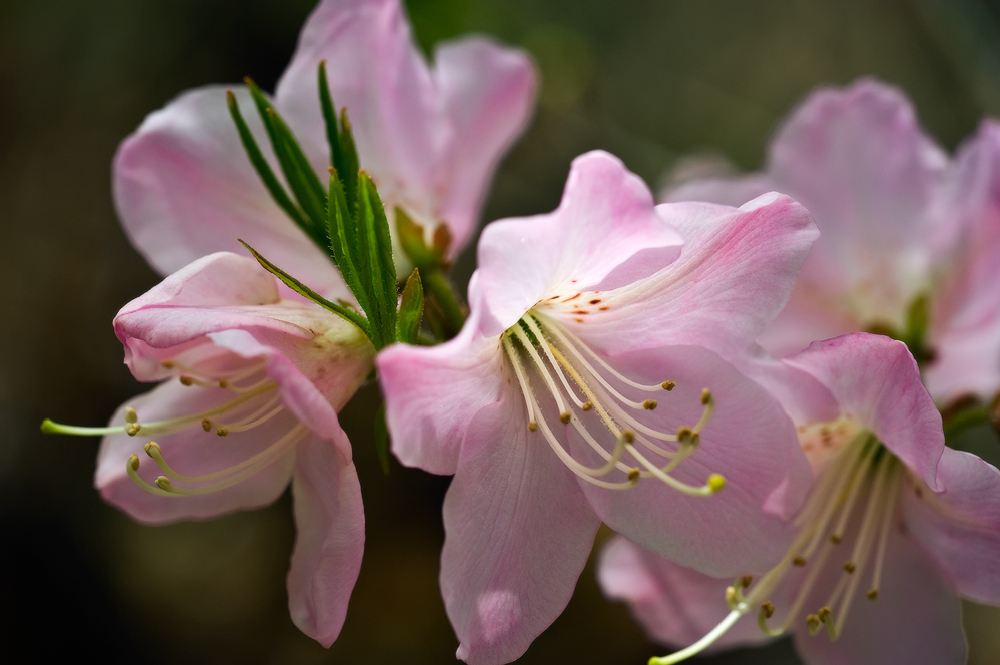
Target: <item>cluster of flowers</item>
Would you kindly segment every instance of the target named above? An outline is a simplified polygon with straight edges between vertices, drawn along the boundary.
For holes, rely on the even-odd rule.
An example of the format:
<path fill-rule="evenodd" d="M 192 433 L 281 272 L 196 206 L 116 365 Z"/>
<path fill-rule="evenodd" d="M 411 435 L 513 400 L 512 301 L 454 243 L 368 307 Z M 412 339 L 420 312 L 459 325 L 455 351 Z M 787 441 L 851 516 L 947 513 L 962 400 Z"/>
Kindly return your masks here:
<path fill-rule="evenodd" d="M 398 0 L 324 0 L 311 16 L 272 100 L 251 83 L 242 91 L 212 86 L 187 93 L 152 115 L 123 143 L 114 164 L 114 195 L 126 232 L 165 281 L 121 310 L 113 324 L 134 377 L 160 385 L 122 406 L 105 429 L 43 424 L 45 431 L 104 435 L 95 481 L 104 499 L 145 524 L 204 518 L 273 502 L 291 482 L 298 533 L 287 582 L 291 617 L 304 632 L 328 647 L 340 633 L 362 558 L 365 519 L 352 451 L 336 414 L 367 379 L 378 377 L 392 452 L 402 464 L 454 477 L 445 500 L 441 587 L 463 661 L 502 664 L 518 658 L 567 605 L 602 522 L 618 534 L 602 552 L 599 576 L 607 595 L 626 600 L 654 638 L 686 649 L 651 662 L 672 664 L 702 650 L 761 641 L 791 631 L 807 663 L 963 663 L 965 656 L 958 595 L 1000 606 L 1000 472 L 973 455 L 948 448 L 945 439 L 991 418 L 1000 378 L 1000 126 L 988 120 L 952 161 L 923 134 L 905 97 L 874 80 L 812 94 L 778 132 L 765 174 L 692 178 L 664 192 L 660 205 L 643 182 L 608 153 L 590 152 L 573 161 L 560 206 L 550 214 L 491 222 L 481 236 L 465 308 L 445 280 L 447 266 L 471 236 L 494 165 L 529 119 L 536 84 L 533 66 L 523 54 L 476 37 L 440 46 L 430 68 L 413 44 Z"/>

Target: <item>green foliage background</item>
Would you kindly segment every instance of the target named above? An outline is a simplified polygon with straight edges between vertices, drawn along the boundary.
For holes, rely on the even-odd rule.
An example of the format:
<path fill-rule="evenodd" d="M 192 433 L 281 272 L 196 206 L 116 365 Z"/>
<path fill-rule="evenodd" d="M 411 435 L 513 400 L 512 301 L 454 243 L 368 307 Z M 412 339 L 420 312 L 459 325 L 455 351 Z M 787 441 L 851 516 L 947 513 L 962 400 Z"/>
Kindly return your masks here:
<path fill-rule="evenodd" d="M 90 485 L 97 442 L 40 436 L 37 425 L 45 415 L 76 424 L 101 425 L 117 404 L 140 390 L 121 363 L 121 350 L 108 325 L 118 308 L 159 281 L 126 239 L 116 221 L 109 191 L 110 161 L 118 142 L 152 112 L 187 87 L 252 77 L 270 89 L 294 49 L 297 31 L 313 3 L 309 0 L 101 0 L 0 1 L 0 510 L 0 662 L 46 662 L 93 654 L 106 663 L 450 663 L 456 647 L 437 589 L 441 499 L 449 481 L 393 465 L 383 477 L 370 434 L 376 394 L 369 386 L 343 413 L 361 476 L 368 522 L 366 557 L 342 638 L 327 652 L 294 629 L 285 608 L 284 577 L 294 535 L 288 496 L 269 508 L 212 521 L 153 528 L 137 525 L 102 503 Z M 557 204 L 570 159 L 589 148 L 610 149 L 655 187 L 674 160 L 691 151 L 722 153 L 747 170 L 760 166 L 768 136 L 797 100 L 816 86 L 875 74 L 910 93 L 928 130 L 950 150 L 973 130 L 982 114 L 1000 115 L 1000 6 L 983 0 L 431 0 L 409 0 L 408 5 L 418 38 L 429 53 L 437 41 L 475 30 L 531 50 L 545 80 L 535 123 L 501 168 L 483 219 L 548 211 Z M 661 649 L 649 644 L 621 606 L 602 600 L 590 567 L 566 613 L 531 648 L 521 663 L 640 663 Z M 974 665 L 1000 662 L 1000 611 L 968 605 L 966 620 Z M 789 643 L 706 659 L 711 663 L 797 663 Z M 981 434 L 967 443 L 997 463 L 997 440 Z M 469 253 L 456 269 L 464 280 L 472 270 Z"/>

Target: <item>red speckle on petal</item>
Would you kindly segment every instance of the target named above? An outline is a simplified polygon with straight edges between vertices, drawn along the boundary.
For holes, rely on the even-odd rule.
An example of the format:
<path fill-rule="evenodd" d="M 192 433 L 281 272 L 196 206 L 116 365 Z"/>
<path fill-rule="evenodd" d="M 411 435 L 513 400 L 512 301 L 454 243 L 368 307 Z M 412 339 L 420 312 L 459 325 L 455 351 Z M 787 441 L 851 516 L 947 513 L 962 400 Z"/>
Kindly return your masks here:
<path fill-rule="evenodd" d="M 601 299 L 597 298 L 599 299 L 593 299 L 589 301 L 589 304 L 593 304 L 591 305 L 597 304 L 601 302 Z"/>
<path fill-rule="evenodd" d="M 611 308 L 608 306 L 603 306 L 598 309 L 601 311 L 605 311 Z"/>
<path fill-rule="evenodd" d="M 564 300 L 563 302 L 568 302 L 577 298 L 580 297 L 581 293 L 576 293 L 576 294 L 565 299 Z"/>
<path fill-rule="evenodd" d="M 574 318 L 573 320 L 579 323 L 583 323 L 584 321 L 584 319 L 580 318 Z"/>
<path fill-rule="evenodd" d="M 584 315 L 589 313 L 589 311 L 585 310 L 578 310 L 580 309 L 572 311 L 571 313 L 573 314 Z"/>

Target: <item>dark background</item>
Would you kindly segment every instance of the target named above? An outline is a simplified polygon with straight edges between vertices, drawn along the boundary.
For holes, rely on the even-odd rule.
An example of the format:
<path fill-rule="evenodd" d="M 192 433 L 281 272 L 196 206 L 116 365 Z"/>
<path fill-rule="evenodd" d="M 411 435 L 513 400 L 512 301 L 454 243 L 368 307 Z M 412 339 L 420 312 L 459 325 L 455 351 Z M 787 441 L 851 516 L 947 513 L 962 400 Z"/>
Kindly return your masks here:
<path fill-rule="evenodd" d="M 159 281 L 130 246 L 116 222 L 109 191 L 110 161 L 117 144 L 151 112 L 188 87 L 251 76 L 270 89 L 287 62 L 312 1 L 164 0 L 53 0 L 38 2 L 0 0 L 0 530 L 0 662 L 42 662 L 94 654 L 105 663 L 451 663 L 456 645 L 437 588 L 441 499 L 449 481 L 394 465 L 388 478 L 380 473 L 369 433 L 376 392 L 365 388 L 342 414 L 361 476 L 368 522 L 366 555 L 342 637 L 326 651 L 294 629 L 285 606 L 284 578 L 294 533 L 287 496 L 268 509 L 207 522 L 152 528 L 137 525 L 102 503 L 90 485 L 97 441 L 41 436 L 37 426 L 44 416 L 75 424 L 102 425 L 117 404 L 142 390 L 126 371 L 109 323 L 119 307 Z M 908 91 L 927 129 L 951 150 L 985 114 L 1000 114 L 1000 7 L 980 0 L 634 0 L 413 0 L 407 4 L 422 46 L 469 31 L 483 31 L 532 51 L 545 79 L 533 127 L 502 166 L 483 219 L 549 211 L 558 201 L 570 159 L 589 148 L 610 149 L 655 187 L 674 160 L 691 151 L 718 151 L 748 170 L 760 166 L 768 136 L 791 106 L 818 83 L 848 83 L 860 75 L 876 75 Z M 521 663 L 640 663 L 661 649 L 649 644 L 621 605 L 603 601 L 588 567 L 566 612 L 531 648 Z M 972 664 L 1000 663 L 1000 610 L 966 606 Z M 713 663 L 797 663 L 788 642 L 707 660 Z M 997 442 L 984 436 L 975 445 L 994 456 Z M 472 259 L 465 257 L 458 270 L 467 277 Z"/>

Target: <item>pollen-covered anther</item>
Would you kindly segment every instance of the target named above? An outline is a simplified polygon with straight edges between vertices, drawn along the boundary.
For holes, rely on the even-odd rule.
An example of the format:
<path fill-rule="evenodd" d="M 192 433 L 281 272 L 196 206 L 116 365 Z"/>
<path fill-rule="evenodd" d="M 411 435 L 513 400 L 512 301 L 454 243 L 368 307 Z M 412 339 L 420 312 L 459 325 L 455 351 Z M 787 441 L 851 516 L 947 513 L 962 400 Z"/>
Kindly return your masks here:
<path fill-rule="evenodd" d="M 664 390 L 671 391 L 676 386 L 676 382 L 672 380 L 666 380 L 662 382 L 661 386 Z"/>
<path fill-rule="evenodd" d="M 165 361 L 161 361 L 161 366 L 165 369 L 173 369 L 176 365 L 175 361 L 169 360 L 163 360 Z"/>
<path fill-rule="evenodd" d="M 227 379 L 223 378 L 218 381 L 218 383 L 219 387 L 225 389 L 229 387 L 230 385 L 229 381 Z"/>
<path fill-rule="evenodd" d="M 842 541 L 842 536 L 838 534 L 834 533 L 836 534 L 831 534 L 830 538 L 830 542 L 834 544 L 840 544 Z"/>
<path fill-rule="evenodd" d="M 635 434 L 630 430 L 623 430 L 621 434 L 621 438 L 624 443 L 630 444 L 634 442 Z"/>
<path fill-rule="evenodd" d="M 136 424 L 138 421 L 138 416 L 136 410 L 132 407 L 126 407 L 124 416 L 126 423 L 131 424 Z"/>
<path fill-rule="evenodd" d="M 162 490 L 167 491 L 173 489 L 170 479 L 165 476 L 158 476 L 154 482 L 156 486 Z"/>
<path fill-rule="evenodd" d="M 201 422 L 202 429 L 206 432 L 210 432 L 212 429 L 212 424 L 209 419 L 205 418 Z"/>
<path fill-rule="evenodd" d="M 589 400 L 587 400 L 581 405 L 581 409 L 586 412 L 592 410 L 594 407 L 593 403 Z"/>
<path fill-rule="evenodd" d="M 805 619 L 808 629 L 809 635 L 814 636 L 817 634 L 822 623 L 818 615 L 816 614 L 808 614 Z"/>
<path fill-rule="evenodd" d="M 753 576 L 749 575 L 746 575 L 740 578 L 740 583 L 743 588 L 749 588 L 753 580 Z"/>
<path fill-rule="evenodd" d="M 712 393 L 708 388 L 704 388 L 701 393 L 700 399 L 701 405 L 707 405 L 712 399 Z"/>
<path fill-rule="evenodd" d="M 800 567 L 804 567 L 807 562 L 806 558 L 800 556 L 796 556 L 792 562 L 794 566 Z"/>
<path fill-rule="evenodd" d="M 533 421 L 529 421 L 527 426 L 529 431 L 533 432 L 537 431 L 538 427 L 538 425 L 536 421 L 532 420 Z"/>
<path fill-rule="evenodd" d="M 226 428 L 224 427 L 220 427 L 216 429 L 216 434 L 220 437 L 224 437 L 228 436 L 229 432 L 230 431 Z"/>
<path fill-rule="evenodd" d="M 694 432 L 688 427 L 679 427 L 676 433 L 677 441 L 681 444 L 685 444 L 690 443 L 693 438 Z"/>
<path fill-rule="evenodd" d="M 739 601 L 737 594 L 737 589 L 733 586 L 728 586 L 725 591 L 725 600 L 730 609 L 735 609 Z"/>
<path fill-rule="evenodd" d="M 657 400 L 653 399 L 647 399 L 642 402 L 643 408 L 647 410 L 652 410 L 656 408 L 657 404 Z"/>
<path fill-rule="evenodd" d="M 846 573 L 851 574 L 855 573 L 856 566 L 853 562 L 849 561 L 845 563 L 843 567 Z"/>
<path fill-rule="evenodd" d="M 878 588 L 873 588 L 868 591 L 866 595 L 869 600 L 873 601 L 877 600 L 878 596 Z"/>
<path fill-rule="evenodd" d="M 133 437 L 137 435 L 141 430 L 141 426 L 137 423 L 130 423 L 125 427 L 125 431 L 127 435 Z"/>
<path fill-rule="evenodd" d="M 194 380 L 192 377 L 185 375 L 181 375 L 179 378 L 180 383 L 185 386 L 190 386 L 194 384 Z"/>
<path fill-rule="evenodd" d="M 138 471 L 140 465 L 140 461 L 138 455 L 132 454 L 127 461 L 127 465 L 133 472 Z"/>
<path fill-rule="evenodd" d="M 775 606 L 769 601 L 765 601 L 761 606 L 760 614 L 763 619 L 770 619 L 773 615 L 775 611 Z"/>
<path fill-rule="evenodd" d="M 559 418 L 560 422 L 564 424 L 568 424 L 571 420 L 572 416 L 571 412 L 567 411 L 560 412 Z"/>
<path fill-rule="evenodd" d="M 155 460 L 157 456 L 161 455 L 161 447 L 155 442 L 151 441 L 144 444 L 144 450 L 149 457 Z"/>
<path fill-rule="evenodd" d="M 627 474 L 627 478 L 629 482 L 637 483 L 640 478 L 641 474 L 640 470 L 637 468 L 631 468 Z"/>
<path fill-rule="evenodd" d="M 711 493 L 715 493 L 721 490 L 726 486 L 726 478 L 720 474 L 711 474 L 706 483 Z"/>

